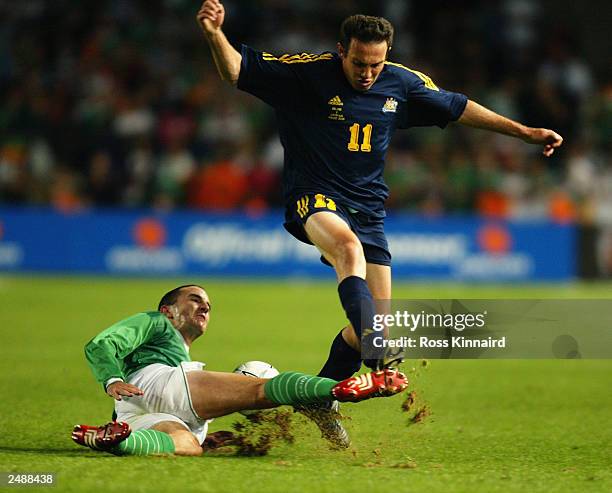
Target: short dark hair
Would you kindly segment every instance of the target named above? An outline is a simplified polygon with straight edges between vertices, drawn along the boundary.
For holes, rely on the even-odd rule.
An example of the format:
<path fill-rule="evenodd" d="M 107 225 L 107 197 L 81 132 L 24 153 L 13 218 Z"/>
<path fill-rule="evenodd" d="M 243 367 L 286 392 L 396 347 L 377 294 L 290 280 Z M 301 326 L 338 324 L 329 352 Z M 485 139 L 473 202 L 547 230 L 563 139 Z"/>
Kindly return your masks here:
<path fill-rule="evenodd" d="M 366 43 L 386 41 L 390 51 L 393 41 L 394 29 L 391 23 L 386 18 L 359 14 L 355 14 L 345 19 L 342 23 L 340 29 L 340 42 L 346 51 L 348 51 L 351 39 L 356 39 L 359 41 Z"/>
<path fill-rule="evenodd" d="M 176 302 L 181 290 L 188 287 L 198 287 L 204 290 L 201 286 L 194 284 L 189 284 L 185 285 L 182 285 L 175 288 L 164 294 L 159 302 L 157 310 L 160 311 L 163 306 L 173 305 Z"/>

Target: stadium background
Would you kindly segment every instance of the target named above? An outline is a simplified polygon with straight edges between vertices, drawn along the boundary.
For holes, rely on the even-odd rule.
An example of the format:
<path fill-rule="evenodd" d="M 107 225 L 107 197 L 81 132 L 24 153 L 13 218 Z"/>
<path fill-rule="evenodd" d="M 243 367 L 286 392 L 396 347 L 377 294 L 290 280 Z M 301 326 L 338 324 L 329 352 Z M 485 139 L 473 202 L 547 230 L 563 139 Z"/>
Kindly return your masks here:
<path fill-rule="evenodd" d="M 193 18 L 194 2 L 182 0 L 81 2 L 32 0 L 18 5 L 1 1 L 0 60 L 0 269 L 9 271 L 104 272 L 118 274 L 327 275 L 311 254 L 283 233 L 278 212 L 282 206 L 279 186 L 282 158 L 273 112 L 254 98 L 223 84 L 217 76 L 206 45 Z M 397 133 L 388 155 L 386 177 L 391 190 L 389 228 L 397 276 L 463 280 L 564 280 L 608 275 L 612 268 L 612 165 L 611 161 L 612 99 L 606 19 L 611 7 L 604 1 L 585 10 L 569 2 L 514 0 L 501 1 L 419 2 L 402 1 L 282 2 L 272 0 L 259 2 L 226 1 L 228 37 L 235 43 L 244 42 L 275 53 L 334 49 L 338 24 L 349 13 L 361 11 L 388 16 L 397 28 L 391 58 L 427 73 L 442 87 L 459 91 L 501 113 L 531 125 L 556 129 L 565 139 L 564 147 L 549 160 L 540 155 L 540 149 L 508 138 L 451 125 L 448 129 L 417 129 Z M 222 249 L 225 259 L 212 262 Z"/>

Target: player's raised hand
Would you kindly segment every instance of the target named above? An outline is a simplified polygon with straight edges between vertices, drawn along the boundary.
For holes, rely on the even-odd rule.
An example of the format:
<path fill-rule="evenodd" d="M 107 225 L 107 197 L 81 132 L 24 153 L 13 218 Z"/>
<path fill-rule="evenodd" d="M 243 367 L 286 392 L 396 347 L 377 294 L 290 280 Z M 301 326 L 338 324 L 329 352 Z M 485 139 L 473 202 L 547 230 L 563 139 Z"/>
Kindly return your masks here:
<path fill-rule="evenodd" d="M 202 5 L 197 15 L 197 20 L 205 34 L 211 35 L 218 31 L 222 26 L 224 21 L 225 11 L 223 6 L 219 0 L 205 0 Z"/>
<path fill-rule="evenodd" d="M 135 386 L 125 382 L 117 381 L 110 384 L 106 389 L 106 393 L 110 396 L 119 401 L 122 400 L 122 396 L 127 397 L 131 397 L 135 395 L 143 395 L 144 393 L 141 389 Z"/>
<path fill-rule="evenodd" d="M 543 154 L 547 157 L 551 156 L 556 148 L 562 146 L 563 138 L 553 130 L 541 128 L 530 128 L 528 134 L 522 139 L 526 142 L 533 144 L 540 144 L 544 145 Z"/>

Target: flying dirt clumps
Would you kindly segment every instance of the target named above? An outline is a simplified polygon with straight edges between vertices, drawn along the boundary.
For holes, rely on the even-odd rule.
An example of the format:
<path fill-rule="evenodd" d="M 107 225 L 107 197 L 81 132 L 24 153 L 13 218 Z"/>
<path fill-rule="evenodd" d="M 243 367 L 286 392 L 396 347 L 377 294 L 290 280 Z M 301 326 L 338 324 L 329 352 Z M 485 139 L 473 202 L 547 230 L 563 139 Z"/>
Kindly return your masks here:
<path fill-rule="evenodd" d="M 274 446 L 284 442 L 290 444 L 294 442 L 294 436 L 291 430 L 291 420 L 292 412 L 288 410 L 272 410 L 256 413 L 248 416 L 246 422 L 241 421 L 233 424 L 233 427 L 236 432 L 235 437 L 231 444 L 232 446 L 236 447 L 235 455 L 242 456 L 265 456 Z"/>

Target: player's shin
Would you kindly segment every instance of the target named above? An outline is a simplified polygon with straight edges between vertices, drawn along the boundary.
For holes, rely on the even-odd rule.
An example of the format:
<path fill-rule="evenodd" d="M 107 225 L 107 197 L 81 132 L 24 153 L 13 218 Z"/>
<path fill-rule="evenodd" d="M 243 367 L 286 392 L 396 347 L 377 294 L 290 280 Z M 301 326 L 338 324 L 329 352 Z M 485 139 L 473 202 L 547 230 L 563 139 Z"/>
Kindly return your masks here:
<path fill-rule="evenodd" d="M 373 330 L 372 326 L 376 312 L 375 304 L 367 284 L 365 280 L 356 276 L 349 276 L 342 281 L 338 287 L 338 291 L 342 305 L 348 318 L 352 325 L 358 338 L 362 344 L 362 354 L 368 354 L 369 361 L 365 364 L 374 370 L 380 366 L 377 362 L 371 360 L 377 360 L 383 355 L 378 353 L 373 342 L 374 337 L 377 335 Z"/>
<path fill-rule="evenodd" d="M 351 376 L 361 368 L 361 356 L 360 352 L 352 348 L 345 340 L 341 330 L 337 335 L 332 343 L 329 355 L 327 360 L 323 367 L 317 375 L 321 377 L 331 378 L 335 380 L 343 380 Z"/>
<path fill-rule="evenodd" d="M 333 400 L 332 389 L 338 382 L 334 380 L 327 378 L 312 376 L 297 372 L 284 372 L 266 382 L 264 389 L 265 397 L 270 401 L 278 405 L 298 405 L 329 401 Z"/>

